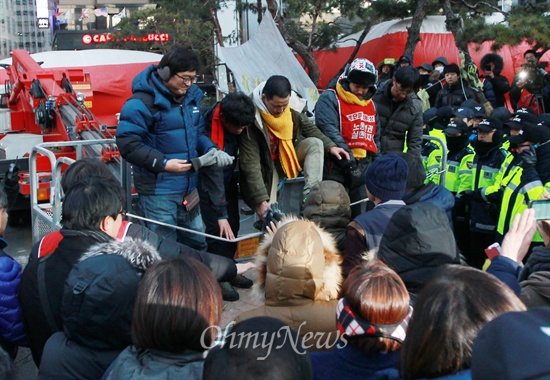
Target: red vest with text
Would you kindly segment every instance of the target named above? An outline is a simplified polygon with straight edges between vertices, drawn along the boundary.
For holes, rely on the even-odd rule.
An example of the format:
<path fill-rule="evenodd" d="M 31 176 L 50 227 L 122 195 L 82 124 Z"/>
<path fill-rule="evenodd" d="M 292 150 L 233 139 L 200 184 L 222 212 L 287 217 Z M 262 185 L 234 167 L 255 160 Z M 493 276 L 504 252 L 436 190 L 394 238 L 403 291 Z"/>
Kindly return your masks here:
<path fill-rule="evenodd" d="M 370 101 L 368 105 L 364 106 L 349 104 L 343 101 L 337 96 L 339 104 L 341 130 L 341 134 L 344 140 L 350 149 L 360 148 L 375 154 L 377 153 L 377 148 L 374 139 L 376 132 L 376 114 L 374 102 Z"/>

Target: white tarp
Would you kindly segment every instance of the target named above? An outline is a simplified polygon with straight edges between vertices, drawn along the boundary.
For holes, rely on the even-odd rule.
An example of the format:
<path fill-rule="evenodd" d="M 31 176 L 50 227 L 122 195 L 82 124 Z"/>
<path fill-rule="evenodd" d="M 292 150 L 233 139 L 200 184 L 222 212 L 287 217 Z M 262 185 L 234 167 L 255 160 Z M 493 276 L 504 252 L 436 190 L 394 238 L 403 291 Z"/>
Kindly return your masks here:
<path fill-rule="evenodd" d="M 233 72 L 238 90 L 250 94 L 257 85 L 273 75 L 283 75 L 289 79 L 294 90 L 307 100 L 309 110 L 313 110 L 319 95 L 317 89 L 283 39 L 270 13 L 266 12 L 258 29 L 249 41 L 237 47 L 219 47 L 219 59 Z"/>

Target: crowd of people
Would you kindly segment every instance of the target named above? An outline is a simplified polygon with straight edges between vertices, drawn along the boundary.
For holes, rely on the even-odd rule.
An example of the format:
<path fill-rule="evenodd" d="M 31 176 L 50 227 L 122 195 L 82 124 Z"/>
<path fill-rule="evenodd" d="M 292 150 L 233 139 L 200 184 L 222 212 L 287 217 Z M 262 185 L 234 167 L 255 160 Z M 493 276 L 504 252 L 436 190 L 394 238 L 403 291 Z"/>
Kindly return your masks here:
<path fill-rule="evenodd" d="M 77 160 L 63 174 L 62 228 L 47 235 L 33 246 L 24 270 L 2 250 L 7 243 L 0 239 L 0 373 L 12 374 L 17 346 L 29 346 L 41 379 L 237 379 L 472 379 L 541 379 L 550 377 L 550 222 L 529 207 L 532 200 L 550 200 L 550 116 L 544 112 L 544 95 L 518 76 L 511 87 L 502 75 L 503 59 L 492 53 L 482 59 L 483 90 L 470 86 L 459 65 L 441 57 L 414 68 L 411 57 L 382 61 L 377 68 L 366 58 L 356 58 L 319 98 L 311 121 L 302 100 L 284 75 L 272 75 L 249 94 L 231 93 L 209 108 L 200 108 L 202 94 L 194 83 L 200 61 L 192 50 L 177 46 L 133 80 L 133 94 L 121 111 L 116 141 L 122 156 L 131 163 L 141 214 L 160 223 L 132 223 L 125 219 L 125 192 L 105 164 L 92 158 Z M 265 229 L 254 263 L 235 262 L 240 198 L 263 220 Z M 228 326 L 220 326 L 224 301 L 238 301 L 234 287 L 251 288 L 254 283 L 242 274 L 255 266 L 259 277 L 255 287 L 264 304 L 243 312 Z M 281 181 L 304 175 L 300 214 L 272 218 Z M 505 106 L 509 89 L 534 93 L 536 104 Z M 0 190 L 0 237 L 7 222 L 8 200 Z M 544 90 L 550 76 L 536 69 Z M 527 51 L 526 64 L 530 65 L 537 52 Z M 218 241 L 193 231 L 226 238 Z"/>

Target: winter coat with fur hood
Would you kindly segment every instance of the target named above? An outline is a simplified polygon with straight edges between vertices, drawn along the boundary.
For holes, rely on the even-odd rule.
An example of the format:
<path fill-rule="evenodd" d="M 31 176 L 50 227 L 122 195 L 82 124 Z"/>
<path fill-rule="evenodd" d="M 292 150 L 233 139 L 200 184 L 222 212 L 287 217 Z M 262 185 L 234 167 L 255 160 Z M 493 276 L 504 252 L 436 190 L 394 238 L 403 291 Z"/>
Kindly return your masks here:
<path fill-rule="evenodd" d="M 480 67 L 482 71 L 491 62 L 495 65 L 492 71 L 495 77 L 485 77 L 483 84 L 483 90 L 486 97 L 494 108 L 505 106 L 506 101 L 504 95 L 509 92 L 511 88 L 508 79 L 504 76 L 500 74 L 504 66 L 504 62 L 501 56 L 495 53 L 491 53 L 483 56 L 480 63 Z"/>
<path fill-rule="evenodd" d="M 341 268 L 341 259 L 332 236 L 314 223 L 310 221 L 289 217 L 279 222 L 278 229 L 274 235 L 266 234 L 256 256 L 256 262 L 258 266 L 258 281 L 256 288 L 265 291 L 265 305 L 242 313 L 237 317 L 236 322 L 258 316 L 267 316 L 277 318 L 285 322 L 304 339 L 305 346 L 312 350 L 330 349 L 337 340 L 335 312 L 342 279 Z M 325 333 L 315 335 L 306 333 Z"/>
<path fill-rule="evenodd" d="M 134 303 L 140 281 L 145 270 L 156 262 L 160 261 L 160 257 L 155 249 L 149 243 L 129 238 L 122 241 L 115 240 L 94 245 L 85 253 L 71 271 L 66 281 L 63 296 L 61 315 L 63 322 L 63 331 L 52 335 L 45 345 L 39 372 L 38 379 L 97 379 L 101 377 L 110 364 L 122 350 L 132 343 L 131 334 L 131 323 Z"/>

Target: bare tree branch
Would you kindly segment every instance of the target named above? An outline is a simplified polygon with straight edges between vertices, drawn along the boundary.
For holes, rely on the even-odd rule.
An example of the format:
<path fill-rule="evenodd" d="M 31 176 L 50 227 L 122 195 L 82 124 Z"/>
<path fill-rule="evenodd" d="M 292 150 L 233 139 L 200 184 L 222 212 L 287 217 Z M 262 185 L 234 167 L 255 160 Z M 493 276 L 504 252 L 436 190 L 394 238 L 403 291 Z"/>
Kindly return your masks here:
<path fill-rule="evenodd" d="M 216 37 L 217 43 L 218 41 L 219 46 L 224 47 L 224 43 L 221 28 L 218 17 L 216 8 L 209 8 L 210 18 L 213 24 L 214 28 L 214 33 Z"/>
<path fill-rule="evenodd" d="M 474 6 L 463 0 L 459 1 L 462 5 L 468 9 L 475 11 L 473 12 L 482 13 L 477 10 L 481 8 L 482 7 L 487 7 L 495 12 L 498 12 L 504 14 L 505 16 L 509 14 L 508 12 L 505 12 L 501 10 L 502 9 L 498 7 L 486 2 L 476 2 Z"/>
<path fill-rule="evenodd" d="M 286 28 L 284 17 L 282 14 L 278 14 L 278 6 L 276 0 L 267 0 L 267 7 L 276 22 L 278 28 L 283 38 L 289 47 L 291 47 L 303 60 L 308 70 L 308 74 L 313 83 L 317 86 L 320 79 L 320 71 L 314 56 L 305 44 L 291 37 Z"/>
<path fill-rule="evenodd" d="M 337 78 L 342 74 L 346 66 L 347 65 L 352 63 L 356 56 L 362 44 L 368 33 L 372 27 L 372 22 L 369 20 L 367 24 L 359 37 L 356 41 L 356 45 L 350 56 L 347 61 L 333 77 L 327 84 L 327 89 L 329 84 L 330 84 Z"/>
<path fill-rule="evenodd" d="M 404 54 L 411 56 L 411 58 L 414 58 L 414 51 L 418 42 L 420 41 L 420 30 L 424 19 L 426 15 L 425 8 L 429 1 L 430 0 L 419 0 L 417 4 L 416 9 L 411 21 L 411 26 L 407 28 L 408 32 L 408 36 L 405 48 Z"/>

